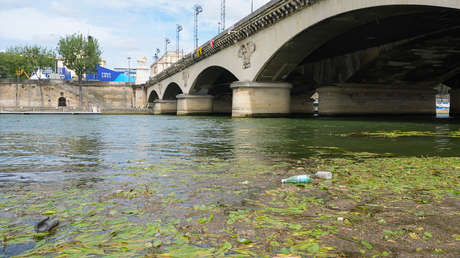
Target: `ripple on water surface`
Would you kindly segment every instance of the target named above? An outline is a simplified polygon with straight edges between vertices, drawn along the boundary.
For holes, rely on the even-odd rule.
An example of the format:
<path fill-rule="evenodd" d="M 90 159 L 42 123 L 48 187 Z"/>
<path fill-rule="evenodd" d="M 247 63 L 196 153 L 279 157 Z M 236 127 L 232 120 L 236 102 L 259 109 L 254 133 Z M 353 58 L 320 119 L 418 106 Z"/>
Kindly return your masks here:
<path fill-rule="evenodd" d="M 2 115 L 0 119 L 0 173 L 6 173 L 11 180 L 38 180 L 56 176 L 60 173 L 92 173 L 110 170 L 113 165 L 128 166 L 130 161 L 141 160 L 151 162 L 180 158 L 189 159 L 202 157 L 241 158 L 253 157 L 267 160 L 306 157 L 315 153 L 318 147 L 333 147 L 339 150 L 359 152 L 384 153 L 407 156 L 457 156 L 460 152 L 460 138 L 449 137 L 448 132 L 458 132 L 460 126 L 457 122 L 447 121 L 392 119 L 272 119 L 232 119 L 224 117 L 131 116 L 28 116 Z M 367 132 L 392 132 L 401 131 L 433 132 L 437 135 L 427 136 L 383 137 L 355 136 L 344 137 L 339 135 Z M 34 176 L 45 172 L 49 173 L 45 176 Z"/>

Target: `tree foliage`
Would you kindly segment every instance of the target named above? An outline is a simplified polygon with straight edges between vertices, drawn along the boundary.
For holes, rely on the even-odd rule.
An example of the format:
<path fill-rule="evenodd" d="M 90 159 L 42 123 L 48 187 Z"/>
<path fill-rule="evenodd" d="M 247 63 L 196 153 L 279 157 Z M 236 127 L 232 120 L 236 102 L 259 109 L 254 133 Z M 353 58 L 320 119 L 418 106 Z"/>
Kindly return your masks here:
<path fill-rule="evenodd" d="M 100 57 L 102 53 L 99 47 L 98 41 L 90 36 L 86 37 L 81 34 L 73 34 L 61 39 L 58 44 L 58 53 L 62 56 L 64 64 L 67 68 L 74 70 L 80 81 L 82 80 L 82 75 L 89 71 L 92 72 L 96 72 L 97 66 L 100 62 Z"/>
<path fill-rule="evenodd" d="M 54 69 L 55 65 L 56 55 L 54 51 L 40 46 L 14 46 L 16 47 L 11 47 L 5 52 L 0 54 L 0 77 L 16 78 L 16 70 L 22 70 L 26 71 L 29 75 L 38 68 L 42 69 L 46 68 L 50 68 Z"/>

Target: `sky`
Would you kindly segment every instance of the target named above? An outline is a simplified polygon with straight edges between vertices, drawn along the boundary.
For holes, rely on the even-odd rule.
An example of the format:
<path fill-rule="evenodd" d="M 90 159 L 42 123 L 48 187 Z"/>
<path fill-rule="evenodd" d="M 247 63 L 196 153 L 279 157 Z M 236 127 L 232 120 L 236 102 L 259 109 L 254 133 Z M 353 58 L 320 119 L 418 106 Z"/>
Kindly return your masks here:
<path fill-rule="evenodd" d="M 135 60 L 146 56 L 150 65 L 153 61 L 154 50 L 158 48 L 161 50 L 160 57 L 164 52 L 166 36 L 172 41 L 167 50 L 176 50 L 176 24 L 180 24 L 184 27 L 180 35 L 180 48 L 187 53 L 192 52 L 194 45 L 193 35 L 194 21 L 194 14 L 193 5 L 200 4 L 203 8 L 203 12 L 199 16 L 199 44 L 205 43 L 217 34 L 220 17 L 220 0 L 79 0 L 0 0 L 0 52 L 12 46 L 38 45 L 47 47 L 55 50 L 59 39 L 74 33 L 90 34 L 98 40 L 103 51 L 102 58 L 107 61 L 107 68 L 128 67 L 128 57 L 132 58 L 130 67 L 136 67 Z M 226 28 L 250 14 L 251 8 L 251 0 L 226 0 Z M 269 0 L 254 0 L 254 10 L 269 2 Z"/>

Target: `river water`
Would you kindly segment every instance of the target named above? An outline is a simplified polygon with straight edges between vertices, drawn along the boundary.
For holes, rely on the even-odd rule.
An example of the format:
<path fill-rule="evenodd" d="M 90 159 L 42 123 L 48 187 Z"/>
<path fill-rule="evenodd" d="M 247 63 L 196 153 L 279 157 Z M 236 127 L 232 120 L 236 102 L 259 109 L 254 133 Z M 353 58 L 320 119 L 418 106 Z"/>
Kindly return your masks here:
<path fill-rule="evenodd" d="M 279 219 L 292 223 L 299 217 L 290 215 L 291 209 L 277 220 L 269 219 L 278 208 L 270 208 L 272 201 L 266 202 L 268 196 L 303 193 L 280 185 L 280 178 L 301 173 L 312 173 L 331 158 L 339 160 L 351 158 L 353 163 L 339 162 L 330 165 L 334 170 L 334 184 L 360 183 L 360 176 L 350 181 L 343 180 L 356 175 L 346 173 L 356 165 L 359 172 L 368 169 L 364 164 L 385 169 L 385 176 L 400 169 L 409 172 L 415 169 L 424 178 L 415 182 L 442 182 L 438 179 L 431 181 L 433 176 L 444 175 L 447 189 L 456 184 L 454 176 L 459 167 L 457 158 L 460 153 L 460 122 L 452 120 L 435 120 L 431 118 L 319 118 L 233 119 L 226 117 L 211 117 L 75 115 L 0 115 L 0 253 L 0 257 L 39 255 L 72 255 L 84 253 L 88 256 L 107 255 L 143 256 L 151 252 L 164 252 L 185 248 L 182 252 L 207 250 L 211 256 L 216 254 L 216 248 L 230 249 L 221 244 L 232 240 L 234 246 L 239 245 L 232 236 L 256 239 L 258 234 L 269 236 L 281 231 L 265 231 L 253 224 L 254 230 L 247 230 L 246 226 L 231 226 L 235 212 L 260 212 L 261 207 L 269 208 L 253 222 L 279 224 Z M 58 229 L 45 236 L 35 236 L 34 226 L 42 216 L 56 215 L 61 222 Z M 161 235 L 154 234 L 150 229 L 152 221 L 161 221 Z M 309 205 L 320 205 L 316 198 L 327 200 L 329 193 L 317 193 Z M 324 182 L 307 189 L 328 189 L 335 186 Z M 264 251 L 257 249 L 257 253 L 274 255 L 282 250 L 275 249 Z M 160 238 L 164 245 L 155 248 L 151 237 Z M 190 245 L 178 240 L 194 236 L 197 231 L 200 239 L 189 239 Z M 262 236 L 258 244 L 245 246 L 249 249 L 267 244 Z M 337 253 L 349 251 L 338 248 Z M 394 162 L 392 157 L 403 157 Z M 232 250 L 240 253 L 245 251 L 241 249 Z M 420 160 L 408 157 L 425 157 Z M 389 157 L 381 160 L 375 156 Z M 291 208 L 297 211 L 297 204 Z M 293 228 L 299 230 L 297 223 Z"/>
<path fill-rule="evenodd" d="M 400 156 L 458 156 L 460 152 L 460 138 L 449 137 L 447 133 L 459 131 L 460 123 L 447 120 L 394 118 L 346 118 L 254 119 L 232 119 L 224 117 L 133 116 L 78 116 L 44 115 L 34 116 L 12 115 L 1 115 L 0 120 L 0 182 L 35 181 L 55 181 L 63 178 L 110 172 L 114 165 L 121 167 L 127 166 L 135 161 L 153 162 L 179 159 L 188 160 L 202 157 L 231 159 L 240 158 L 255 158 L 270 161 L 304 158 L 315 152 L 317 147 L 336 147 L 343 151 L 379 153 L 389 153 Z M 390 138 L 386 137 L 341 137 L 336 135 L 365 132 L 391 132 L 396 130 L 404 131 L 433 132 L 438 135 Z"/>

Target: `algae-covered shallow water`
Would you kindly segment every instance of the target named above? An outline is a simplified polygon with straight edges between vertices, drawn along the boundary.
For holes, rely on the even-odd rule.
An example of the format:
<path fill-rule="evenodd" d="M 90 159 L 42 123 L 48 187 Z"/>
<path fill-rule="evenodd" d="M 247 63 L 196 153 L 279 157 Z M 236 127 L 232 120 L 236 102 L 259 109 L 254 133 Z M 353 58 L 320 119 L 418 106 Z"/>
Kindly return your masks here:
<path fill-rule="evenodd" d="M 459 222 L 460 125 L 457 121 L 401 118 L 239 119 L 220 117 L 132 116 L 31 116 L 1 115 L 0 123 L 0 256 L 151 256 L 182 257 L 314 255 L 336 256 L 387 255 L 456 256 L 459 252 Z M 312 184 L 304 186 L 280 185 L 280 179 L 295 174 L 312 173 L 320 168 L 334 172 L 333 181 L 314 179 Z M 60 221 L 59 226 L 47 234 L 36 234 L 32 226 L 44 216 L 56 216 Z"/>

